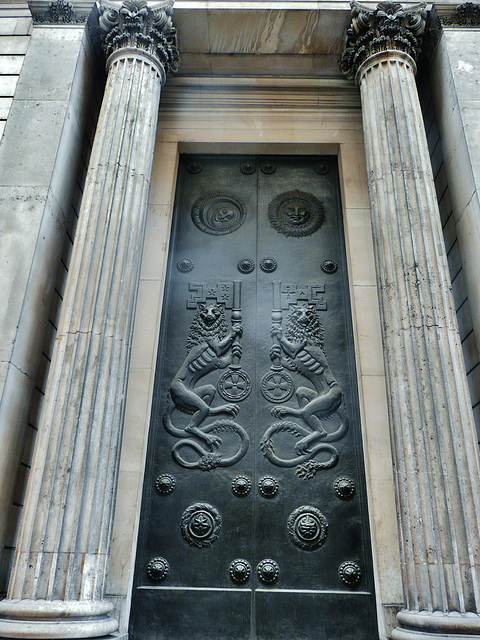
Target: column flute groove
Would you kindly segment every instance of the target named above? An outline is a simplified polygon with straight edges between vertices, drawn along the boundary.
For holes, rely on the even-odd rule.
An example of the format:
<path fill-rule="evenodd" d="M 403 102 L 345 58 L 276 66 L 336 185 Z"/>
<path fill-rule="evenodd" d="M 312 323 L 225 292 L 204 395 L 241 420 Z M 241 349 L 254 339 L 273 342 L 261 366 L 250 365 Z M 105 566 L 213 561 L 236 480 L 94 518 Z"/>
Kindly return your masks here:
<path fill-rule="evenodd" d="M 161 88 L 168 74 L 179 66 L 171 0 L 159 0 L 151 8 L 145 0 L 125 0 L 123 4 L 98 4 L 99 25 L 107 60 L 108 76 L 87 175 L 42 413 L 7 599 L 0 603 L 0 638 L 75 638 L 104 636 L 117 630 L 118 622 L 110 616 L 113 606 L 104 597 L 123 421 L 128 366 L 143 242 Z"/>
<path fill-rule="evenodd" d="M 425 28 L 426 12 L 424 4 L 404 9 L 399 3 L 381 2 L 374 10 L 352 2 L 352 22 L 346 33 L 341 69 L 360 86 L 376 266 L 385 355 L 391 436 L 398 512 L 405 608 L 397 616 L 398 627 L 392 633 L 393 640 L 462 637 L 480 634 L 480 495 L 480 462 L 474 422 L 450 285 L 447 261 L 425 131 L 414 77 Z"/>

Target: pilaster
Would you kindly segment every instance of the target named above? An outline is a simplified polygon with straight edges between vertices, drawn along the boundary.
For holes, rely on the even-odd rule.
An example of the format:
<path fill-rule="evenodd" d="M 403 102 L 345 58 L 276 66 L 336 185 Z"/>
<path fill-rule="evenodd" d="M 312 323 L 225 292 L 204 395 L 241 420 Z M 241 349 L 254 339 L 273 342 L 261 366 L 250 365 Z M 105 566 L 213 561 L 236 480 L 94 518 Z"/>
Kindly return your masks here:
<path fill-rule="evenodd" d="M 389 399 L 389 408 L 396 488 L 405 608 L 397 616 L 398 627 L 393 631 L 392 639 L 461 637 L 480 633 L 480 501 L 478 491 L 480 468 L 474 423 L 450 286 L 450 282 L 425 132 L 415 82 L 416 62 L 422 43 L 426 14 L 424 4 L 406 9 L 396 3 L 384 2 L 373 11 L 352 2 L 352 23 L 347 32 L 342 67 L 360 86 L 373 233 Z"/>
<path fill-rule="evenodd" d="M 107 83 L 90 160 L 39 429 L 7 599 L 0 603 L 0 636 L 14 638 L 74 638 L 104 636 L 117 630 L 118 622 L 108 615 L 113 607 L 104 598 L 123 419 L 126 384 L 156 130 L 161 89 L 168 73 L 178 66 L 175 30 L 172 23 L 172 2 L 157 2 L 153 10 L 144 0 L 127 0 L 120 6 L 110 2 L 99 5 L 99 21 L 108 68 Z"/>

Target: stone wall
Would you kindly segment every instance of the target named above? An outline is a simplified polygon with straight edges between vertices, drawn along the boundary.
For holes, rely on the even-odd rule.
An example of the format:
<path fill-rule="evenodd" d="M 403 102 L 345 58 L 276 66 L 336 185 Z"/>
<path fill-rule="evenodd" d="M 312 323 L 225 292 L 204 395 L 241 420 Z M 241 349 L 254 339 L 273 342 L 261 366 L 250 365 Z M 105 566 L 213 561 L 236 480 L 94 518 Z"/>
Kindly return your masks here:
<path fill-rule="evenodd" d="M 467 284 L 467 280 L 462 260 L 462 251 L 465 252 L 465 247 L 460 247 L 456 222 L 459 216 L 452 203 L 451 190 L 448 183 L 447 167 L 444 158 L 444 141 L 440 132 L 434 101 L 429 81 L 418 84 L 422 87 L 421 92 L 422 106 L 437 194 L 452 284 L 452 288 L 467 376 L 478 437 L 480 442 L 480 365 L 478 345 L 478 340 L 474 329 L 472 307 Z"/>
<path fill-rule="evenodd" d="M 34 27 L 29 36 L 29 43 L 16 84 L 15 96 L 11 104 L 0 150 L 0 445 L 2 452 L 0 463 L 0 550 L 0 593 L 5 591 L 12 559 L 51 352 L 86 169 L 99 107 L 98 96 L 92 99 L 94 87 L 98 93 L 102 87 L 94 67 L 83 26 L 66 28 Z M 0 18 L 14 22 L 17 29 L 26 29 L 27 22 L 31 27 L 31 18 Z"/>
<path fill-rule="evenodd" d="M 0 8 L 0 141 L 1 141 L 12 102 L 25 55 L 27 50 L 32 28 L 32 20 L 26 0 L 14 2 L 6 0 Z"/>

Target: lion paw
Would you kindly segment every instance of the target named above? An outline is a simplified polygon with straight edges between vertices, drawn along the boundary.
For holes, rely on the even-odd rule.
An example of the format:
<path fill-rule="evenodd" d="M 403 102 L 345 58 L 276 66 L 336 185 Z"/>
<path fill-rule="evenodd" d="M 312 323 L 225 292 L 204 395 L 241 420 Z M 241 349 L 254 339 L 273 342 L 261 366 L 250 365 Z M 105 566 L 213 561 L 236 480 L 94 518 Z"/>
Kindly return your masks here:
<path fill-rule="evenodd" d="M 205 438 L 206 442 L 212 449 L 214 448 L 218 449 L 221 444 L 222 444 L 222 440 L 220 437 L 212 435 L 205 434 Z"/>
<path fill-rule="evenodd" d="M 273 407 L 270 411 L 271 415 L 277 418 L 283 418 L 286 414 L 287 416 L 287 411 L 285 408 L 281 407 Z"/>
<path fill-rule="evenodd" d="M 300 440 L 300 441 L 296 443 L 295 448 L 296 453 L 300 455 L 302 455 L 310 453 L 309 444 L 309 442 L 305 442 L 304 440 Z"/>
<path fill-rule="evenodd" d="M 238 405 L 234 404 L 229 404 L 224 406 L 224 411 L 229 414 L 233 417 L 237 415 L 239 411 L 239 409 Z"/>

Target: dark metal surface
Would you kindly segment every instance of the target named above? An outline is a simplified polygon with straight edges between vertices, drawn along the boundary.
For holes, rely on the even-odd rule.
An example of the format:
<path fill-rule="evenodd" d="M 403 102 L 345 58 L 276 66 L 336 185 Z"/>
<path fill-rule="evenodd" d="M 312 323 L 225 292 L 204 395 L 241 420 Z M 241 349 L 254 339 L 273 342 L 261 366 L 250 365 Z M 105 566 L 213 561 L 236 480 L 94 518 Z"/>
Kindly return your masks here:
<path fill-rule="evenodd" d="M 373 640 L 377 635 L 356 381 L 337 167 L 335 157 L 307 157 L 183 156 L 180 163 L 174 227 L 158 357 L 134 585 L 130 634 L 131 640 L 310 640 Z"/>

